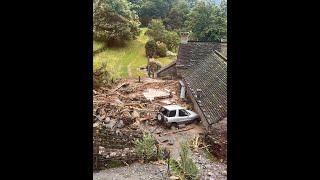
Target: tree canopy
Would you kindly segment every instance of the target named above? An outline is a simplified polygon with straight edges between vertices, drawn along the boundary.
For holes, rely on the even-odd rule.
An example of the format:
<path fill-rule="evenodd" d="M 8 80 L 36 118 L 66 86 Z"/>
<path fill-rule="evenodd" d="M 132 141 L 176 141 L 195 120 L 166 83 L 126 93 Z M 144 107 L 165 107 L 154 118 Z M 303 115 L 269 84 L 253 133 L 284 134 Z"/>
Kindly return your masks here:
<path fill-rule="evenodd" d="M 213 4 L 213 3 L 201 1 L 197 3 L 191 11 L 186 22 L 186 25 L 188 29 L 192 32 L 191 36 L 196 39 L 200 41 L 219 41 L 223 38 L 227 38 L 227 24 L 226 7 L 223 11 L 219 6 Z"/>
<path fill-rule="evenodd" d="M 94 0 L 93 13 L 93 34 L 95 40 L 103 41 L 111 45 L 120 44 L 124 43 L 126 40 L 130 40 L 135 39 L 138 34 L 139 36 L 139 22 L 137 14 L 132 9 L 131 11 L 130 6 L 127 0 Z"/>

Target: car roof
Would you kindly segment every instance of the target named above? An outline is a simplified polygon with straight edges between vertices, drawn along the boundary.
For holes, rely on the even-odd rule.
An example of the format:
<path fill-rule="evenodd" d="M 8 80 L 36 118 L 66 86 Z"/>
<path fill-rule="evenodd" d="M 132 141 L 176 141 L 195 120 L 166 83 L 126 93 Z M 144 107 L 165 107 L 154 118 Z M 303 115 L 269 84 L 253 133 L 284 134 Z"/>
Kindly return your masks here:
<path fill-rule="evenodd" d="M 164 108 L 169 110 L 172 111 L 170 110 L 182 109 L 186 109 L 178 105 L 166 105 L 168 106 L 163 106 Z"/>

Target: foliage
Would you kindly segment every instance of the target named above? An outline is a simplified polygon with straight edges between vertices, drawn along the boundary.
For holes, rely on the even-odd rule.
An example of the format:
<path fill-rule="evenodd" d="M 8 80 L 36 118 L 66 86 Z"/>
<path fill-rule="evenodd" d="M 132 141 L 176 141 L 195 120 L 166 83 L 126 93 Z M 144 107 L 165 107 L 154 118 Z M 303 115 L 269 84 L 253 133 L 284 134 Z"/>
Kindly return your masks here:
<path fill-rule="evenodd" d="M 172 2 L 169 0 L 146 0 L 141 6 L 141 8 L 139 12 L 139 15 L 140 21 L 143 26 L 147 26 L 150 23 L 151 19 L 164 19 L 168 13 L 170 9 L 171 5 Z"/>
<path fill-rule="evenodd" d="M 148 36 L 153 38 L 155 41 L 159 41 L 164 42 L 165 38 L 165 26 L 164 26 L 162 21 L 159 19 L 152 19 L 151 23 L 149 25 L 149 30 L 147 30 L 146 35 L 148 35 Z"/>
<path fill-rule="evenodd" d="M 154 57 L 156 54 L 157 49 L 157 45 L 155 41 L 153 39 L 151 40 L 150 40 L 147 42 L 145 46 L 146 54 L 147 57 Z"/>
<path fill-rule="evenodd" d="M 189 147 L 187 143 L 183 143 L 181 144 L 180 159 L 181 157 L 180 165 L 186 179 L 195 179 L 198 175 L 199 171 L 196 165 L 192 160 L 190 157 L 190 151 Z"/>
<path fill-rule="evenodd" d="M 162 21 L 158 19 L 153 19 L 150 24 L 149 26 L 149 30 L 146 33 L 147 35 L 156 41 L 159 41 L 165 43 L 169 51 L 175 51 L 179 44 L 179 36 L 176 32 L 172 31 L 169 31 L 165 29 L 165 26 L 164 26 Z"/>
<path fill-rule="evenodd" d="M 157 45 L 156 54 L 160 57 L 165 57 L 168 49 L 167 48 L 166 44 L 162 42 L 159 42 L 158 40 Z"/>
<path fill-rule="evenodd" d="M 180 39 L 179 34 L 178 36 L 177 32 L 171 31 L 165 31 L 165 37 L 164 42 L 167 46 L 168 50 L 176 52 L 177 50 L 178 44 L 179 46 Z"/>
<path fill-rule="evenodd" d="M 125 0 L 94 0 L 93 19 L 93 35 L 95 40 L 106 42 L 109 45 L 120 45 L 125 43 L 125 41 L 135 39 L 139 34 L 139 27 L 138 29 L 139 24 L 138 17 L 136 13 L 130 9 L 129 3 Z"/>
<path fill-rule="evenodd" d="M 155 145 L 155 140 L 153 136 L 149 133 L 145 133 L 142 138 L 143 139 L 136 139 L 134 143 L 135 143 L 135 150 L 137 154 L 147 160 L 151 160 L 150 159 L 157 156 L 157 149 Z"/>
<path fill-rule="evenodd" d="M 200 41 L 219 41 L 223 38 L 226 38 L 227 34 L 227 22 L 226 13 L 217 6 L 209 2 L 205 2 L 201 1 L 196 4 L 196 5 L 191 11 L 186 22 L 186 26 L 192 31 L 191 35 L 195 38 Z"/>
<path fill-rule="evenodd" d="M 184 24 L 187 18 L 187 16 L 190 10 L 188 7 L 187 2 L 184 0 L 180 0 L 182 1 L 177 1 L 170 10 L 167 17 L 164 19 L 164 23 L 166 27 L 166 29 L 171 30 L 178 30 L 184 27 Z"/>
<path fill-rule="evenodd" d="M 197 179 L 198 177 L 199 171 L 196 165 L 192 160 L 190 157 L 190 150 L 187 142 L 181 144 L 180 157 L 181 160 L 178 162 L 174 160 L 170 160 L 169 163 L 171 168 L 174 173 L 182 179 L 191 179 L 189 180 Z"/>

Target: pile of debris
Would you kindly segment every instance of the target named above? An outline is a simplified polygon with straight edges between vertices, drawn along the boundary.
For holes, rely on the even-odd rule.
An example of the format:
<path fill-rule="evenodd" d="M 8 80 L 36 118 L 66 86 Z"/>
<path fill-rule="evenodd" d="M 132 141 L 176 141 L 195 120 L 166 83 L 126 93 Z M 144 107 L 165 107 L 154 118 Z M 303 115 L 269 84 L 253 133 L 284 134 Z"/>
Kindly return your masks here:
<path fill-rule="evenodd" d="M 94 147 L 94 169 L 100 169 L 106 165 L 109 160 L 133 161 L 138 158 L 134 151 L 134 140 L 142 137 L 143 132 L 148 130 L 141 128 L 140 124 L 147 121 L 149 125 L 153 125 L 157 122 L 155 119 L 157 113 L 161 106 L 173 103 L 184 103 L 179 99 L 177 91 L 178 89 L 178 83 L 175 81 L 169 81 L 150 79 L 146 78 L 142 82 L 138 82 L 135 80 L 127 80 L 112 88 L 100 88 L 94 90 L 93 105 L 93 119 L 94 137 L 93 141 Z"/>
<path fill-rule="evenodd" d="M 212 154 L 219 159 L 224 162 L 227 162 L 227 118 L 224 118 L 224 119 L 215 124 L 213 124 L 209 130 L 205 133 L 204 138 L 205 142 L 210 145 L 210 148 L 209 149 Z"/>

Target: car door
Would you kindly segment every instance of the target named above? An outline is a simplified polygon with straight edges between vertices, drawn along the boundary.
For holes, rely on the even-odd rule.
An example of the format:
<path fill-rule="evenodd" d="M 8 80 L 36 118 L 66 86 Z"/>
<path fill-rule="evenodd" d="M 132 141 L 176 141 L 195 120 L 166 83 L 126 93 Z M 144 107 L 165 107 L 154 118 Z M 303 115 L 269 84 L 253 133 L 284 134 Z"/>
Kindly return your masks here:
<path fill-rule="evenodd" d="M 190 121 L 189 115 L 188 112 L 183 109 L 179 109 L 178 111 L 177 109 L 177 115 L 180 123 L 181 122 L 185 122 Z"/>

